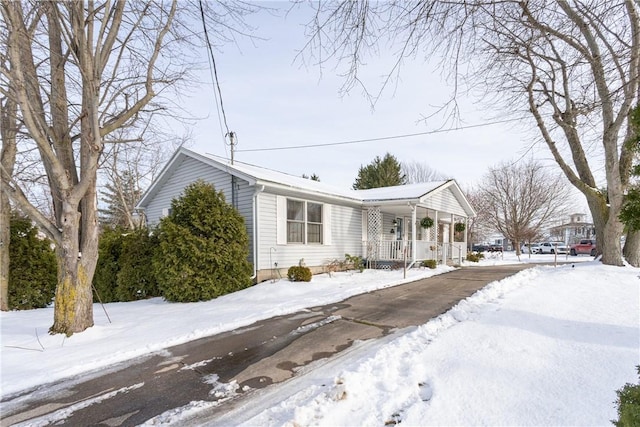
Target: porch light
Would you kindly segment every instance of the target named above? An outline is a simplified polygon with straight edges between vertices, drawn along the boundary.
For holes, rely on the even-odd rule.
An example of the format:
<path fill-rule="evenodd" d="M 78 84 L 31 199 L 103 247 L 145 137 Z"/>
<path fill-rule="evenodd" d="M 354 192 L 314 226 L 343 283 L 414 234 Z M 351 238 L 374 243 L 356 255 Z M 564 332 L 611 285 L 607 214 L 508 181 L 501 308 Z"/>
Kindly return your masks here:
<path fill-rule="evenodd" d="M 398 224 L 397 219 L 394 219 L 392 223 L 394 227 L 397 227 Z"/>

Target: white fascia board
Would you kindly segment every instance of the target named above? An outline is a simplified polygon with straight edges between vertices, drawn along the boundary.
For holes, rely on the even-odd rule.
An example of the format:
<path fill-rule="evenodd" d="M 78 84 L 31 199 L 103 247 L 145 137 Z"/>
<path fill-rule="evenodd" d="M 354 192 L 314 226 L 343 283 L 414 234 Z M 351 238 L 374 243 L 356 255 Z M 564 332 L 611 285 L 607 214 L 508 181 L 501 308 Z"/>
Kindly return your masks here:
<path fill-rule="evenodd" d="M 329 201 L 339 202 L 342 204 L 347 204 L 355 206 L 362 206 L 362 200 L 355 198 L 350 198 L 326 192 L 303 189 L 296 187 L 270 181 L 257 180 L 256 184 L 260 186 L 264 185 L 266 190 L 270 190 L 270 192 L 277 194 L 285 194 L 290 195 L 293 197 L 297 197 L 309 199 L 320 199 Z"/>

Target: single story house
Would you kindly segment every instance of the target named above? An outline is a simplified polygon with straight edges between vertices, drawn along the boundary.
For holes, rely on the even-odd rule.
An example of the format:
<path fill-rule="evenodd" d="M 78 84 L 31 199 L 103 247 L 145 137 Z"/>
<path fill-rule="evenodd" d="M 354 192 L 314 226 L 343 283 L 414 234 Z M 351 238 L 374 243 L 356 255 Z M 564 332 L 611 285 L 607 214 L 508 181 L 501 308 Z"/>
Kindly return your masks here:
<path fill-rule="evenodd" d="M 180 196 L 186 186 L 199 179 L 212 183 L 239 212 L 244 217 L 250 242 L 250 260 L 254 268 L 254 279 L 259 282 L 285 273 L 288 268 L 301 262 L 317 273 L 333 260 L 344 260 L 346 254 L 363 257 L 370 265 L 413 265 L 427 259 L 434 259 L 441 263 L 459 262 L 466 257 L 467 220 L 476 214 L 455 180 L 450 180 L 364 190 L 342 190 L 320 182 L 238 162 L 233 164 L 219 157 L 179 147 L 139 202 L 138 208 L 144 211 L 148 224 L 154 224 L 169 213 L 172 200 Z M 430 222 L 434 225 L 427 228 L 420 226 Z"/>

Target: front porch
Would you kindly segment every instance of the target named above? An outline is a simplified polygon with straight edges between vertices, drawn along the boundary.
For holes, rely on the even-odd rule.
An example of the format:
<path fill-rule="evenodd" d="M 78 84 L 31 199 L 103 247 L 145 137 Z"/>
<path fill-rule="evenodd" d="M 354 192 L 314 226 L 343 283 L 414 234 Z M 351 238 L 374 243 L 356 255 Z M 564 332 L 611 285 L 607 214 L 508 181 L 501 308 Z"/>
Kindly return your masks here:
<path fill-rule="evenodd" d="M 440 264 L 450 264 L 448 263 L 460 264 L 466 257 L 467 250 L 465 242 L 407 241 L 409 240 L 380 240 L 376 241 L 363 241 L 363 252 L 365 258 L 369 264 L 370 268 L 375 268 L 375 264 L 380 263 L 381 265 L 398 262 L 409 265 L 419 265 L 422 261 L 434 259 Z"/>
<path fill-rule="evenodd" d="M 434 260 L 440 264 L 461 264 L 466 257 L 467 251 L 467 231 L 468 220 L 467 216 L 430 208 L 420 204 L 414 205 L 407 204 L 399 206 L 378 206 L 370 207 L 363 212 L 363 256 L 371 268 L 392 263 L 402 263 L 408 266 L 420 265 L 423 260 Z M 423 218 L 430 218 L 432 225 L 428 227 L 422 227 Z"/>

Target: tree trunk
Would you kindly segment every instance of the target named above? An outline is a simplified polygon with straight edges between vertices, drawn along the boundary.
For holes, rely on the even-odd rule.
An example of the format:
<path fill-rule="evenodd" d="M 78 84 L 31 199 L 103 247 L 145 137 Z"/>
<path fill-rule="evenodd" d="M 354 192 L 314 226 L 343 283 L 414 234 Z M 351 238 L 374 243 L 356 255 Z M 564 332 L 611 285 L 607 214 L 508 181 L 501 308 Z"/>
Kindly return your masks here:
<path fill-rule="evenodd" d="M 624 247 L 623 254 L 627 262 L 631 265 L 635 267 L 640 267 L 640 230 L 633 231 L 629 231 L 627 235 Z"/>
<path fill-rule="evenodd" d="M 5 311 L 9 310 L 8 296 L 9 276 L 9 266 L 10 260 L 9 256 L 10 244 L 10 206 L 8 197 L 4 192 L 0 190 L 0 310 Z M 2 185 L 1 180 L 0 185 Z"/>
<path fill-rule="evenodd" d="M 593 219 L 596 232 L 596 255 L 602 255 L 602 264 L 621 266 L 624 265 L 622 261 L 622 253 L 620 245 L 620 238 L 622 234 L 622 225 L 617 217 L 612 217 L 609 213 L 609 209 L 603 196 L 586 192 L 585 194 Z"/>
<path fill-rule="evenodd" d="M 17 150 L 16 140 L 17 126 L 17 103 L 9 97 L 5 100 L 0 101 L 0 134 L 2 142 L 2 147 L 0 151 L 0 199 L 0 310 L 5 311 L 9 311 L 8 292 L 9 283 L 10 247 L 10 229 L 11 207 L 8 195 L 5 192 L 5 185 L 12 177 L 14 169 Z"/>
<path fill-rule="evenodd" d="M 93 269 L 95 269 L 95 260 L 83 259 L 79 248 L 79 228 L 80 214 L 76 208 L 68 203 L 64 203 L 62 221 L 63 225 L 62 234 L 62 244 L 56 248 L 56 255 L 58 267 L 58 281 L 55 298 L 54 322 L 49 331 L 51 334 L 63 333 L 69 336 L 74 333 L 83 331 L 93 325 L 93 306 L 91 284 Z M 85 265 L 87 262 L 92 263 L 94 267 L 88 271 Z"/>

